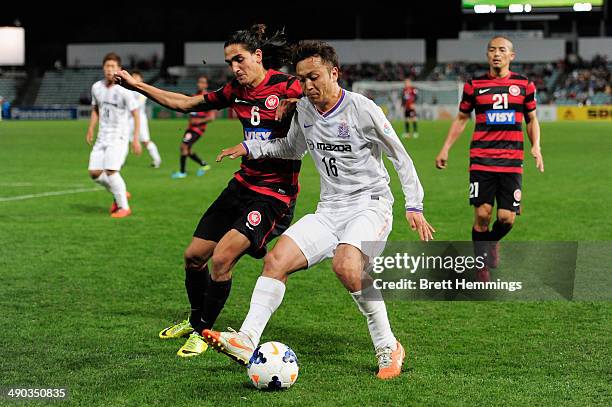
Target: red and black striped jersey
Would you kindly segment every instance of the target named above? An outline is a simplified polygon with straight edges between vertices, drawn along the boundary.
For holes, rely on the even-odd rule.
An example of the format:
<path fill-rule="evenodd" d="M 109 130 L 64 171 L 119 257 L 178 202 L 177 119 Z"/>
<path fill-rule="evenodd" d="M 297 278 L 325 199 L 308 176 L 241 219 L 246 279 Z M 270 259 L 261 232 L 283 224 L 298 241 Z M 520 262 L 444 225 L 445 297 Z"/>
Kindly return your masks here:
<path fill-rule="evenodd" d="M 299 98 L 303 94 L 297 78 L 282 72 L 269 69 L 263 81 L 255 88 L 244 87 L 235 79 L 216 91 L 204 95 L 200 110 L 222 109 L 232 107 L 243 126 L 245 140 L 255 139 L 266 140 L 286 137 L 293 115 L 289 115 L 279 122 L 275 120 L 275 112 L 281 100 L 289 98 Z M 298 179 L 301 161 L 269 158 L 254 160 L 243 157 L 240 169 L 233 175 L 237 180 L 253 191 L 274 197 L 288 203 L 296 199 L 299 190 Z"/>
<path fill-rule="evenodd" d="M 209 111 L 198 111 L 196 112 L 190 112 L 189 117 L 188 127 L 187 131 L 191 131 L 201 135 L 206 129 L 208 122 L 203 120 L 210 119 L 208 120 L 214 119 L 214 113 Z M 197 92 L 192 96 L 204 95 L 208 92 Z"/>
<path fill-rule="evenodd" d="M 524 76 L 511 72 L 505 78 L 496 78 L 488 74 L 470 80 L 464 85 L 463 94 L 459 109 L 463 113 L 469 114 L 475 109 L 476 123 L 470 147 L 470 171 L 480 171 L 522 173 L 524 155 L 523 150 L 524 138 L 522 126 L 524 117 L 528 121 L 527 113 L 536 110 L 535 85 Z"/>
<path fill-rule="evenodd" d="M 405 87 L 403 91 L 403 96 L 404 106 L 406 110 L 414 109 L 414 106 L 416 102 L 417 98 L 418 90 L 412 87 Z"/>

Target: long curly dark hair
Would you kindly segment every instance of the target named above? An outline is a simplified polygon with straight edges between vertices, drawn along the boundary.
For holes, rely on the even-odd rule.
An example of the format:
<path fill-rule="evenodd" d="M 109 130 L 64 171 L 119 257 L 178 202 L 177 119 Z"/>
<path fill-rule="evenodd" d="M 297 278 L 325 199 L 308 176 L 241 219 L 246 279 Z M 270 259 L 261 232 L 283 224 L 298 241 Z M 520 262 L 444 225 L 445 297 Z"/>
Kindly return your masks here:
<path fill-rule="evenodd" d="M 278 69 L 283 66 L 291 64 L 292 50 L 291 46 L 287 42 L 283 27 L 283 29 L 277 31 L 272 35 L 266 35 L 267 26 L 264 24 L 256 24 L 248 29 L 236 31 L 230 35 L 224 43 L 224 47 L 234 44 L 241 44 L 248 52 L 253 53 L 259 48 L 262 52 L 263 60 L 262 62 L 265 69 Z"/>

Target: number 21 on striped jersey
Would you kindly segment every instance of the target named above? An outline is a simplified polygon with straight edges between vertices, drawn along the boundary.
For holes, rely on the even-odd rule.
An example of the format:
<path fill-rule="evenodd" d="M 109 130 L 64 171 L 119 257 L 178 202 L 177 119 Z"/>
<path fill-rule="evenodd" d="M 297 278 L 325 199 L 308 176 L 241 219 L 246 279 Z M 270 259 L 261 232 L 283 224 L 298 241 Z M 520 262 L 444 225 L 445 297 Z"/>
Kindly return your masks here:
<path fill-rule="evenodd" d="M 493 109 L 507 109 L 508 107 L 508 96 L 507 92 L 502 94 L 493 94 Z"/>

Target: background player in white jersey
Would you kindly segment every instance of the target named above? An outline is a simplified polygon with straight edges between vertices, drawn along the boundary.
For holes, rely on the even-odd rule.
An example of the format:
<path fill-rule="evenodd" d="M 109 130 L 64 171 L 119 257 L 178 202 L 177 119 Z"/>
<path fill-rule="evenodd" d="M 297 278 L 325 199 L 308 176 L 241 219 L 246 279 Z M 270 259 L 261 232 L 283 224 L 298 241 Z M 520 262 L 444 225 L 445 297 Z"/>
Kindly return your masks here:
<path fill-rule="evenodd" d="M 150 133 L 148 124 L 148 120 L 146 108 L 147 97 L 135 91 L 131 91 L 136 99 L 137 99 L 138 103 L 140 121 L 139 138 L 140 142 L 142 142 L 149 153 L 152 160 L 151 166 L 155 168 L 159 168 L 161 164 L 161 158 L 156 145 L 150 138 Z M 132 75 L 137 81 L 143 81 L 143 77 L 141 72 L 137 70 L 133 70 Z M 130 132 L 133 132 L 134 126 L 134 121 L 131 115 L 130 117 Z"/>
<path fill-rule="evenodd" d="M 93 84 L 92 89 L 92 111 L 88 130 L 86 136 L 87 144 L 93 144 L 95 126 L 99 121 L 99 126 L 95 144 L 90 155 L 88 170 L 91 177 L 95 182 L 105 187 L 114 197 L 114 201 L 111 207 L 111 217 L 118 218 L 129 216 L 131 212 L 128 202 L 128 195 L 125 183 L 119 172 L 129 151 L 129 138 L 128 117 L 131 113 L 135 124 L 133 132 L 132 146 L 135 154 L 141 154 L 141 146 L 139 140 L 140 121 L 137 102 L 130 91 L 114 83 L 114 74 L 121 69 L 121 59 L 116 53 L 109 53 L 104 57 L 103 62 L 104 79 Z"/>
<path fill-rule="evenodd" d="M 286 139 L 280 139 L 267 142 L 251 140 L 221 152 L 217 160 L 227 156 L 234 158 L 247 155 L 255 159 L 266 157 L 299 159 L 310 151 L 321 178 L 320 202 L 315 213 L 307 215 L 289 228 L 280 238 L 273 250 L 265 257 L 263 272 L 254 289 L 249 312 L 239 332 L 219 332 L 204 330 L 203 334 L 208 343 L 240 363 L 247 364 L 268 321 L 283 299 L 287 277 L 293 272 L 310 267 L 328 258 L 333 258 L 332 267 L 337 276 L 351 294 L 366 319 L 379 363 L 378 378 L 387 379 L 400 375 L 405 353 L 402 346 L 391 331 L 384 302 L 373 300 L 373 288 L 362 284 L 363 273 L 371 258 L 380 255 L 391 229 L 393 196 L 389 187 L 389 177 L 382 160 L 383 151 L 393 164 L 399 176 L 406 201 L 406 217 L 412 229 L 417 230 L 422 241 L 432 239 L 433 229 L 423 216 L 423 190 L 411 160 L 392 127 L 379 107 L 362 95 L 346 91 L 338 85 L 339 66 L 335 50 L 323 41 L 300 42 L 295 52 L 296 72 L 306 98 L 301 99 L 296 106 L 297 111 Z M 376 247 L 370 247 L 362 244 L 373 241 L 382 242 Z"/>

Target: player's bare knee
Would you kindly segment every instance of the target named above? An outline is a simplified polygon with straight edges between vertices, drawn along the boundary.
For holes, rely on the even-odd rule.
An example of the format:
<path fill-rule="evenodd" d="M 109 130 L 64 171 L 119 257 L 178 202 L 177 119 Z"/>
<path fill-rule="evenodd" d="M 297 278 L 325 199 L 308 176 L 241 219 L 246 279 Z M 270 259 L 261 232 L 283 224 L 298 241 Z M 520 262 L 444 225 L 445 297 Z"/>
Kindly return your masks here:
<path fill-rule="evenodd" d="M 215 251 L 212 256 L 211 261 L 212 259 L 212 274 L 215 276 L 219 276 L 224 274 L 230 270 L 235 260 L 235 256 L 234 256 L 226 251 L 220 252 Z"/>
<path fill-rule="evenodd" d="M 89 170 L 89 175 L 91 178 L 92 179 L 96 179 L 101 175 L 103 171 L 99 170 Z"/>
<path fill-rule="evenodd" d="M 282 258 L 278 253 L 273 250 L 267 254 L 264 258 L 264 264 L 263 271 L 262 275 L 266 277 L 274 278 L 283 282 L 287 280 L 288 273 L 283 265 Z"/>
<path fill-rule="evenodd" d="M 491 221 L 492 214 L 490 208 L 483 206 L 477 208 L 476 212 L 475 221 L 474 225 L 477 230 L 480 228 L 488 228 Z"/>
<path fill-rule="evenodd" d="M 332 268 L 334 272 L 337 276 L 343 280 L 347 277 L 351 276 L 355 274 L 359 274 L 361 271 L 357 263 L 348 258 L 342 257 L 340 258 L 334 258 L 332 264 Z"/>
<path fill-rule="evenodd" d="M 199 269 L 203 267 L 206 263 L 206 258 L 203 257 L 192 252 L 186 251 L 184 255 L 185 268 L 190 269 Z"/>
<path fill-rule="evenodd" d="M 202 268 L 206 265 L 208 260 L 210 256 L 205 253 L 203 253 L 190 245 L 184 252 L 184 260 L 186 268 L 194 269 L 198 269 Z"/>
<path fill-rule="evenodd" d="M 512 212 L 508 213 L 498 213 L 497 217 L 497 221 L 502 224 L 512 226 L 515 220 L 515 214 Z"/>
<path fill-rule="evenodd" d="M 110 176 L 116 173 L 118 171 L 112 170 L 104 170 L 105 173 L 109 176 Z"/>

